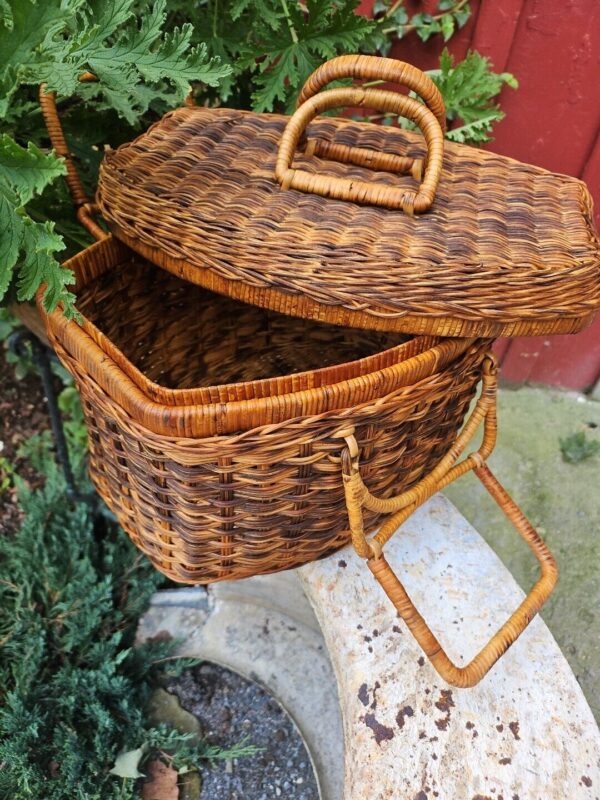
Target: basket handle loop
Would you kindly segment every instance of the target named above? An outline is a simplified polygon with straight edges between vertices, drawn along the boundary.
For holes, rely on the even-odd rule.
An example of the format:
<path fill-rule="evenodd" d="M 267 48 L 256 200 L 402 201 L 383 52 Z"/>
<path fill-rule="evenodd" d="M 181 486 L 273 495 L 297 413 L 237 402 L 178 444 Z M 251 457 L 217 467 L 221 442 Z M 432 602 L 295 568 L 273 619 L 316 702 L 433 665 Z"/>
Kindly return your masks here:
<path fill-rule="evenodd" d="M 494 357 L 489 353 L 484 362 L 482 392 L 473 412 L 450 450 L 433 471 L 411 489 L 393 498 L 382 499 L 372 496 L 360 477 L 358 444 L 350 431 L 340 431 L 347 444 L 342 459 L 345 496 L 353 544 L 359 555 L 367 559 L 368 566 L 440 676 L 451 685 L 463 688 L 475 686 L 522 633 L 553 591 L 558 575 L 555 559 L 539 535 L 484 462 L 494 448 L 496 431 L 496 366 Z M 460 668 L 450 660 L 383 555 L 383 547 L 398 527 L 428 498 L 472 468 L 476 475 L 536 556 L 541 570 L 540 578 L 518 608 L 469 664 Z M 362 511 L 363 507 L 379 513 L 393 513 L 371 540 L 365 538 Z M 480 449 L 459 462 L 459 458 L 482 421 L 484 425 L 483 441 Z"/>
<path fill-rule="evenodd" d="M 446 129 L 446 112 L 443 98 L 438 88 L 429 76 L 415 66 L 399 60 L 368 55 L 343 55 L 325 62 L 310 75 L 304 84 L 297 100 L 297 108 L 315 95 L 325 86 L 335 80 L 351 77 L 371 81 L 378 81 L 405 86 L 422 98 L 438 120 L 443 133 Z"/>
<path fill-rule="evenodd" d="M 67 171 L 65 179 L 75 207 L 78 220 L 97 240 L 105 238 L 109 235 L 93 218 L 98 211 L 97 206 L 91 202 L 85 190 L 66 140 L 58 112 L 55 92 L 48 92 L 46 83 L 39 86 L 39 102 L 52 146 L 56 153 L 64 159 Z M 96 80 L 96 76 L 86 72 L 80 78 L 80 82 L 92 82 Z"/>
<path fill-rule="evenodd" d="M 306 100 L 295 112 L 289 120 L 281 138 L 275 169 L 277 179 L 284 189 L 290 188 L 327 197 L 403 210 L 409 214 L 427 211 L 433 201 L 439 180 L 443 157 L 443 133 L 438 121 L 430 109 L 416 100 L 400 93 L 375 89 L 352 87 L 326 90 Z M 422 181 L 418 191 L 385 184 L 319 174 L 292 168 L 294 154 L 308 124 L 321 112 L 341 106 L 368 107 L 405 116 L 417 124 L 423 133 L 428 149 Z M 319 147 L 320 154 L 333 156 L 335 160 L 378 169 L 386 169 L 400 172 L 411 171 L 415 177 L 420 178 L 421 159 L 412 159 L 358 148 L 329 144 L 327 148 Z M 309 156 L 317 150 L 311 141 L 304 152 Z"/>

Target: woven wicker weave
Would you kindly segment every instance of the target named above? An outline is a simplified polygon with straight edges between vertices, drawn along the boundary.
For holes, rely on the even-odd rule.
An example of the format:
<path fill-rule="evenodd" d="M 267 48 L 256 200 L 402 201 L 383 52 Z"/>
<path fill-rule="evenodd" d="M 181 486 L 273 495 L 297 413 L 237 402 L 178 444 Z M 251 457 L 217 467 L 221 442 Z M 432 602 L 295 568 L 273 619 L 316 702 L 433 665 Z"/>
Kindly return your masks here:
<path fill-rule="evenodd" d="M 323 370 L 323 402 L 313 401 L 309 390 L 284 386 L 303 376 L 280 375 L 282 394 L 268 394 L 258 402 L 263 422 L 256 428 L 255 414 L 231 414 L 232 403 L 213 399 L 240 392 L 239 384 L 227 384 L 242 368 L 245 379 L 264 379 L 243 385 L 243 393 L 250 398 L 264 393 L 265 369 L 274 376 L 283 366 L 269 354 L 285 352 L 301 326 L 304 334 L 303 361 L 321 360 L 324 327 L 239 304 L 202 290 L 144 264 L 122 245 L 109 237 L 68 262 L 77 277 L 78 307 L 84 317 L 83 325 L 64 319 L 59 309 L 47 317 L 49 336 L 60 357 L 77 382 L 89 431 L 91 476 L 97 488 L 130 536 L 162 572 L 179 581 L 204 582 L 234 578 L 298 566 L 344 545 L 349 536 L 340 457 L 345 445 L 338 432 L 354 426 L 363 451 L 365 481 L 382 496 L 410 487 L 430 472 L 452 445 L 481 375 L 482 363 L 489 341 L 414 339 L 365 359 Z M 184 386 L 208 390 L 184 397 L 197 405 L 179 406 L 146 399 L 140 408 L 127 404 L 126 395 L 139 395 L 128 356 L 149 376 L 169 383 L 172 391 Z M 356 349 L 369 350 L 394 336 L 339 329 L 335 335 L 346 347 L 356 335 L 364 340 Z M 270 341 L 261 348 L 258 336 L 249 355 L 243 329 L 238 337 L 233 328 L 237 316 L 254 336 L 261 323 L 271 322 Z M 193 437 L 168 420 L 182 411 L 196 422 Z M 198 335 L 204 319 L 214 329 L 205 339 Z M 243 366 L 237 359 L 240 345 L 248 358 Z M 206 436 L 235 426 L 235 434 Z M 367 513 L 368 530 L 376 524 L 377 516 Z M 190 312 L 198 311 L 198 323 L 191 323 Z"/>
<path fill-rule="evenodd" d="M 416 187 L 414 178 L 380 170 L 410 168 L 393 162 L 399 155 L 421 158 L 426 151 L 419 133 L 339 119 L 319 119 L 310 124 L 305 152 L 296 154 L 294 171 L 285 169 L 286 157 L 306 120 L 223 109 L 183 108 L 170 113 L 144 135 L 104 157 L 97 197 L 101 212 L 119 238 L 152 261 L 190 281 L 247 302 L 286 313 L 358 327 L 458 336 L 572 333 L 587 325 L 600 305 L 600 259 L 589 194 L 584 183 L 481 150 L 446 142 L 435 199 L 429 211 L 413 217 L 392 208 L 363 205 L 343 199 L 347 180 L 383 190 Z M 302 103 L 308 119 L 319 108 L 342 103 L 339 92 L 357 92 L 342 101 L 367 104 L 364 89 L 327 91 Z M 358 160 L 357 153 L 371 153 L 370 163 L 381 164 L 378 171 L 343 161 Z M 278 178 L 285 184 L 289 172 L 303 189 L 282 188 L 276 174 L 277 154 L 283 159 Z"/>

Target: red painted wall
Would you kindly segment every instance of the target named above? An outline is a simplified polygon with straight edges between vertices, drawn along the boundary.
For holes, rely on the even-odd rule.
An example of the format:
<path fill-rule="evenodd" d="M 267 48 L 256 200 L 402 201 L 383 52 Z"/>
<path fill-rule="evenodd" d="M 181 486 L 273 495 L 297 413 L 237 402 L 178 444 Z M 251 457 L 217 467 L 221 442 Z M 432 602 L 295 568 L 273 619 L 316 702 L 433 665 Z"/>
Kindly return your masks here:
<path fill-rule="evenodd" d="M 518 90 L 504 89 L 500 101 L 507 117 L 496 126 L 491 150 L 556 171 L 579 177 L 586 181 L 595 199 L 597 224 L 600 228 L 600 0 L 476 0 L 471 3 L 473 14 L 466 26 L 449 42 L 450 50 L 461 58 L 470 47 L 491 58 L 496 70 L 513 72 L 521 84 Z M 575 336 L 517 339 L 497 344 L 504 379 L 515 382 L 529 381 L 585 390 L 600 380 L 600 322 L 599 318 L 589 329 Z M 392 55 L 427 69 L 436 66 L 443 44 L 439 35 L 424 44 L 412 33 L 394 45 Z M 408 0 L 406 9 L 435 11 L 436 2 L 418 3 Z M 359 9 L 370 14 L 372 0 L 365 0 Z"/>

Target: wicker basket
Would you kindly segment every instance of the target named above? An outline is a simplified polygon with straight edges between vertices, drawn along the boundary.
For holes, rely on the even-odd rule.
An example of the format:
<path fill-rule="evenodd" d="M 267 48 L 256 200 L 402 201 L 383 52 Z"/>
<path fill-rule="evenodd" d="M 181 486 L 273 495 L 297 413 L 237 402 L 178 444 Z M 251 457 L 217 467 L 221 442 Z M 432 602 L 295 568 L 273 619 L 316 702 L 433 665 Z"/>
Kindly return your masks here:
<path fill-rule="evenodd" d="M 77 277 L 76 291 L 83 324 L 66 320 L 59 310 L 48 316 L 48 334 L 59 356 L 77 381 L 89 430 L 91 476 L 94 483 L 133 540 L 168 577 L 182 582 L 203 583 L 296 567 L 346 545 L 350 538 L 340 462 L 345 443 L 339 434 L 352 426 L 363 453 L 363 473 L 370 488 L 383 496 L 411 487 L 434 468 L 453 443 L 480 378 L 488 340 L 442 340 L 421 336 L 396 344 L 400 336 L 318 325 L 221 298 L 147 264 L 110 236 L 67 262 Z M 365 352 L 364 358 L 311 371 L 292 373 L 299 336 L 302 340 L 301 364 L 321 363 L 337 351 Z M 367 529 L 375 529 L 379 516 L 367 514 Z"/>
<path fill-rule="evenodd" d="M 86 199 L 61 131 L 52 95 L 40 94 L 52 141 L 68 161 L 68 180 L 83 223 L 101 240 L 71 260 L 83 324 L 67 320 L 59 309 L 47 316 L 48 334 L 61 359 L 77 381 L 89 430 L 91 475 L 96 487 L 134 541 L 166 576 L 188 583 L 206 583 L 292 568 L 330 553 L 351 539 L 442 677 L 456 686 L 474 686 L 525 628 L 554 588 L 558 572 L 550 552 L 484 463 L 494 447 L 496 368 L 488 337 L 500 334 L 574 332 L 589 323 L 600 302 L 598 246 L 588 193 L 582 183 L 469 148 L 443 147 L 443 103 L 433 83 L 419 71 L 395 61 L 358 56 L 333 60 L 313 74 L 301 93 L 298 111 L 290 118 L 224 110 L 183 109 L 168 115 L 144 136 L 106 157 L 98 197 L 102 212 L 122 242 L 108 236 L 91 215 L 98 209 Z M 399 524 L 432 494 L 472 469 L 538 558 L 542 575 L 522 604 L 470 664 L 459 668 L 450 661 L 390 568 L 381 550 Z M 427 149 L 413 133 L 331 119 L 309 123 L 320 111 L 341 105 L 367 105 L 408 115 L 423 131 Z M 359 89 L 319 90 L 332 79 L 347 76 L 403 82 L 426 103 L 393 92 Z M 481 423 L 485 432 L 480 449 L 460 459 Z M 466 422 L 463 418 L 481 380 L 483 389 Z M 294 167 L 296 147 L 305 149 Z"/>

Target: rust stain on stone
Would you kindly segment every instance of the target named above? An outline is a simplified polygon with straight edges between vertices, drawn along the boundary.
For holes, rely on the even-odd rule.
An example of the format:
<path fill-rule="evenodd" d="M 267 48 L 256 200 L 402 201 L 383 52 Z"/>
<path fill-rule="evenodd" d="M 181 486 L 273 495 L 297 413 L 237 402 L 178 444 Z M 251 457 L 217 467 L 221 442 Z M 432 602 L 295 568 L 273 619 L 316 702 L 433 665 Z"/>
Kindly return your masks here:
<path fill-rule="evenodd" d="M 368 713 L 362 718 L 365 723 L 373 732 L 376 743 L 380 746 L 382 741 L 394 739 L 394 731 L 389 727 L 382 724 L 378 721 L 373 713 Z"/>
<path fill-rule="evenodd" d="M 379 690 L 381 686 L 379 682 L 380 681 L 376 681 L 373 688 L 373 700 L 370 707 L 373 711 L 376 709 L 377 705 L 377 701 L 376 694 L 378 690 Z"/>
<path fill-rule="evenodd" d="M 519 723 L 518 721 L 514 721 L 509 723 L 509 728 L 515 739 L 516 740 L 520 740 L 519 729 Z"/>
<path fill-rule="evenodd" d="M 499 759 L 499 764 L 502 765 L 507 765 L 512 763 L 512 759 L 509 757 L 506 757 Z"/>
<path fill-rule="evenodd" d="M 454 707 L 455 705 L 452 694 L 452 690 L 446 690 L 442 689 L 439 700 L 434 704 L 438 709 L 443 712 L 449 712 L 450 708 Z"/>
<path fill-rule="evenodd" d="M 407 705 L 399 711 L 396 717 L 396 722 L 399 729 L 403 728 L 405 724 L 405 718 L 414 716 L 414 709 L 409 705 Z"/>
<path fill-rule="evenodd" d="M 440 730 L 447 730 L 451 715 L 451 708 L 455 706 L 452 694 L 452 690 L 446 690 L 442 689 L 440 694 L 440 698 L 435 703 L 436 708 L 445 713 L 445 716 L 435 721 L 436 727 Z"/>
<path fill-rule="evenodd" d="M 366 707 L 369 703 L 369 695 L 367 683 L 363 683 L 359 689 L 358 693 L 358 697 L 362 704 Z"/>
<path fill-rule="evenodd" d="M 583 776 L 582 775 L 581 780 L 586 787 L 591 787 L 592 785 L 592 780 L 587 776 Z"/>

